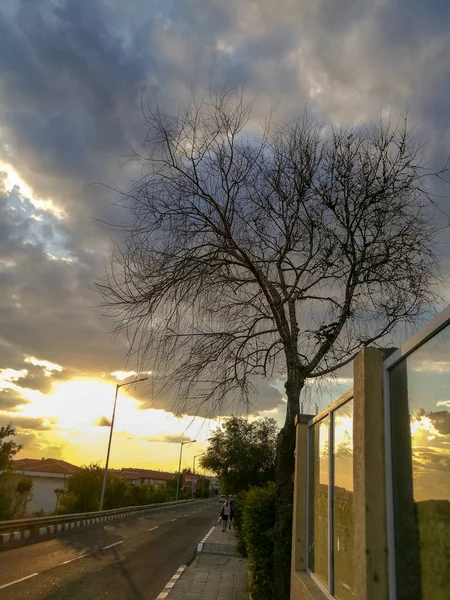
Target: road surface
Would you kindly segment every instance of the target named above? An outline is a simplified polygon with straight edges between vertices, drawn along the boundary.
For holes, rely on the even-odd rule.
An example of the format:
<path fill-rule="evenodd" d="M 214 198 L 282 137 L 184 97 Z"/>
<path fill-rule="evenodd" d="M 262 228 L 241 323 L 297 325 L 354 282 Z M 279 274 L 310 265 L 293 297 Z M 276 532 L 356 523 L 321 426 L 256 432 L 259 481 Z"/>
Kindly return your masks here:
<path fill-rule="evenodd" d="M 115 600 L 140 599 L 155 600 L 166 584 L 181 564 L 187 564 L 194 556 L 198 543 L 217 521 L 220 507 L 216 499 L 173 507 L 137 517 L 109 522 L 90 527 L 70 531 L 50 540 L 0 552 L 0 599 L 5 600 L 96 600 L 104 598 Z"/>

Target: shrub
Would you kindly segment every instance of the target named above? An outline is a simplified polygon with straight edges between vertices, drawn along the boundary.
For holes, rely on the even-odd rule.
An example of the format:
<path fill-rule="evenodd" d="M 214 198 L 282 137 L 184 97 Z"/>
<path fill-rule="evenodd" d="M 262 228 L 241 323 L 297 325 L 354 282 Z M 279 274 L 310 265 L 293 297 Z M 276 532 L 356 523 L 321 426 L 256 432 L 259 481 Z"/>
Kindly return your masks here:
<path fill-rule="evenodd" d="M 5 472 L 0 475 L 0 520 L 18 519 L 26 517 L 26 509 L 28 504 L 32 497 L 32 490 L 33 484 L 31 479 L 9 472 Z"/>
<path fill-rule="evenodd" d="M 244 491 L 235 496 L 235 512 L 234 521 L 236 530 L 235 532 L 237 540 L 237 546 L 238 550 L 242 555 L 247 556 L 247 552 L 244 535 L 243 528 L 243 507 L 245 506 L 247 493 L 248 492 Z"/>
<path fill-rule="evenodd" d="M 274 533 L 276 510 L 276 485 L 272 483 L 262 488 L 252 488 L 240 496 L 241 504 L 241 511 L 237 510 L 237 514 L 241 513 L 239 517 L 239 535 L 242 539 L 249 559 L 250 580 L 250 590 L 254 600 L 267 600 L 273 597 L 273 569 Z"/>

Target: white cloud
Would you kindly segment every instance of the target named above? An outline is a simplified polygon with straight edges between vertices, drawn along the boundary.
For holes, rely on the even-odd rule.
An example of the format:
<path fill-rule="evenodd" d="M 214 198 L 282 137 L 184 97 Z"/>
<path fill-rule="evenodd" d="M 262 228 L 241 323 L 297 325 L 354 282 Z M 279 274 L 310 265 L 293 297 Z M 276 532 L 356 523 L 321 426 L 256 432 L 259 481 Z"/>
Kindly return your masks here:
<path fill-rule="evenodd" d="M 58 372 L 62 372 L 63 368 L 59 365 L 55 363 L 45 360 L 38 359 L 32 356 L 25 357 L 25 362 L 37 366 L 42 367 L 46 376 L 50 377 L 54 371 Z"/>

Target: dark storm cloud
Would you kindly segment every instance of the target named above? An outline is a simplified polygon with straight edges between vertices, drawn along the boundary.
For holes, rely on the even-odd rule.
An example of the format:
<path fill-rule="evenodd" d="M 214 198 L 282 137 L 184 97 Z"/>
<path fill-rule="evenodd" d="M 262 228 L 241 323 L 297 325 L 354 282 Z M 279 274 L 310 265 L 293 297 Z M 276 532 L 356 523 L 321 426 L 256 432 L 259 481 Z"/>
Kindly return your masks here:
<path fill-rule="evenodd" d="M 19 431 L 15 437 L 15 441 L 23 446 L 23 449 L 18 458 L 20 459 L 32 456 L 40 456 L 43 458 L 62 458 L 65 445 L 54 443 L 49 444 L 48 440 L 45 436 L 45 432 L 39 431 L 35 433 L 28 431 L 23 432 Z"/>
<path fill-rule="evenodd" d="M 46 229 L 46 238 L 39 229 L 39 225 L 16 201 L 14 192 L 8 194 L 0 191 L 0 285 L 2 292 L 0 299 L 0 313 L 2 319 L 0 353 L 0 368 L 27 369 L 28 373 L 18 384 L 45 392 L 49 392 L 53 381 L 68 377 L 76 372 L 97 373 L 104 370 L 112 370 L 124 362 L 125 346 L 119 343 L 114 345 L 109 335 L 111 324 L 99 319 L 98 305 L 100 300 L 93 289 L 93 277 L 101 272 L 98 266 L 93 266 L 66 252 L 64 245 L 55 242 Z M 32 356 L 59 364 L 65 369 L 62 373 L 53 372 L 51 377 L 46 377 L 43 369 L 23 362 L 26 356 Z M 55 221 L 55 230 L 59 227 Z"/>
<path fill-rule="evenodd" d="M 5 411 L 11 413 L 19 406 L 29 403 L 24 399 L 21 393 L 11 389 L 0 390 L 0 411 Z M 8 421 L 14 417 L 12 415 L 6 419 Z"/>
<path fill-rule="evenodd" d="M 192 0 L 135 0 L 128 4 L 118 0 L 17 0 L 0 6 L 0 159 L 14 166 L 39 197 L 49 198 L 66 213 L 62 220 L 13 192 L 0 191 L 0 368 L 28 369 L 20 385 L 47 392 L 54 381 L 77 375 L 108 373 L 125 367 L 126 343 L 122 338 L 111 344 L 112 322 L 100 319 L 99 298 L 92 285 L 102 277 L 110 249 L 108 228 L 96 221 L 118 222 L 127 218 L 127 212 L 114 204 L 114 194 L 106 187 L 92 183 L 116 184 L 124 190 L 139 173 L 138 166 L 126 162 L 130 142 L 137 145 L 143 134 L 143 121 L 138 108 L 143 87 L 146 102 L 156 93 L 161 106 L 170 110 L 191 96 L 191 86 L 200 91 L 245 80 L 249 95 L 262 91 L 260 105 L 262 111 L 273 105 L 276 119 L 302 110 L 305 100 L 317 117 L 328 116 L 338 123 L 377 118 L 383 108 L 397 116 L 409 101 L 421 137 L 432 140 L 427 148 L 433 164 L 442 164 L 450 149 L 450 116 L 446 101 L 450 92 L 450 10 L 446 2 L 339 0 L 261 2 Z M 282 395 L 266 382 L 259 383 L 249 412 L 282 407 Z M 24 363 L 26 355 L 60 364 L 64 370 L 47 378 L 41 369 Z M 201 407 L 198 412 L 204 416 L 235 414 L 239 409 L 232 401 L 219 410 Z M 162 393 L 147 407 L 175 408 L 176 400 Z M 149 385 L 132 392 L 144 403 L 152 399 Z M 16 397 L 8 390 L 4 405 L 14 409 Z"/>
<path fill-rule="evenodd" d="M 110 427 L 111 425 L 111 421 L 107 418 L 105 416 L 101 416 L 94 424 L 95 426 L 104 427 Z"/>
<path fill-rule="evenodd" d="M 21 432 L 29 430 L 34 431 L 43 431 L 52 430 L 54 427 L 52 423 L 44 422 L 44 419 L 22 416 L 16 415 L 12 415 L 7 417 L 4 415 L 0 415 L 0 425 L 4 425 L 7 423 L 11 422 L 16 429 Z"/>
<path fill-rule="evenodd" d="M 64 370 L 60 371 L 56 370 L 48 371 L 45 366 L 36 365 L 30 364 L 27 360 L 21 367 L 27 370 L 27 374 L 17 379 L 16 384 L 22 388 L 25 388 L 39 391 L 44 394 L 49 394 L 53 389 L 54 383 L 58 381 L 64 381 L 77 373 L 70 370 L 68 371 Z"/>
<path fill-rule="evenodd" d="M 143 441 L 152 442 L 175 443 L 187 442 L 192 441 L 192 438 L 184 435 L 161 435 L 159 436 L 153 436 L 149 437 L 141 438 Z"/>
<path fill-rule="evenodd" d="M 151 377 L 149 383 L 136 386 L 130 394 L 142 403 L 140 409 L 160 409 L 169 410 L 179 415 L 196 416 L 211 419 L 217 416 L 225 417 L 235 415 L 257 414 L 261 411 L 267 411 L 282 407 L 284 400 L 283 394 L 276 388 L 269 379 L 254 380 L 254 389 L 249 392 L 248 402 L 244 402 L 233 397 L 229 397 L 219 404 L 206 403 L 193 399 L 191 403 L 180 405 L 176 394 L 176 390 L 168 388 L 162 384 L 157 383 L 152 386 Z"/>

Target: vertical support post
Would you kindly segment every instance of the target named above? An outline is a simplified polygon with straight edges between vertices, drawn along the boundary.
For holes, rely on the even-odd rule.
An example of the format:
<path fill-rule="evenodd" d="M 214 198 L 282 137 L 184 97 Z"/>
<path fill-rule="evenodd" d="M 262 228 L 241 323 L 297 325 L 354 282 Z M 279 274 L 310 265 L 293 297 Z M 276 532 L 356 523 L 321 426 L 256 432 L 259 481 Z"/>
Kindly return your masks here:
<path fill-rule="evenodd" d="M 103 509 L 107 478 L 108 473 L 110 452 L 113 433 L 115 417 L 117 401 L 119 388 L 121 387 L 121 384 L 117 384 L 116 386 L 114 402 L 111 422 L 108 446 L 105 466 L 102 484 L 99 510 L 102 511 Z"/>
<path fill-rule="evenodd" d="M 307 423 L 314 417 L 310 415 L 298 415 L 296 418 L 296 442 L 295 461 L 294 484 L 294 502 L 293 519 L 292 542 L 292 563 L 291 570 L 294 574 L 297 571 L 306 571 L 307 565 L 307 561 L 308 543 L 306 530 L 307 518 L 307 496 L 308 492 L 307 487 L 308 447 L 308 428 Z"/>
<path fill-rule="evenodd" d="M 354 485 L 353 500 L 353 550 L 354 594 L 356 598 L 363 600 L 378 600 L 388 597 L 388 570 L 386 520 L 385 449 L 383 386 L 383 361 L 389 355 L 390 350 L 371 348 L 363 348 L 355 358 L 354 365 L 353 474 Z"/>
<path fill-rule="evenodd" d="M 329 416 L 328 458 L 329 481 L 328 486 L 328 587 L 330 594 L 334 594 L 334 414 L 332 411 Z"/>
<path fill-rule="evenodd" d="M 180 445 L 180 454 L 179 459 L 178 474 L 177 478 L 176 495 L 175 500 L 178 501 L 179 490 L 180 480 L 180 474 L 182 457 L 182 453 L 184 442 L 181 442 Z"/>

